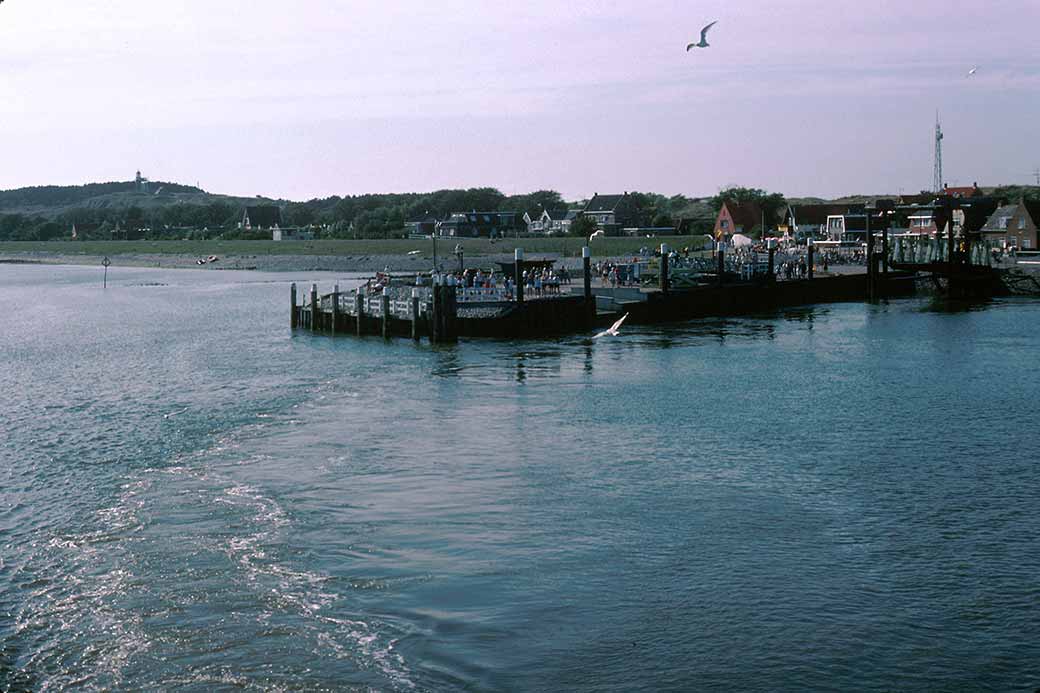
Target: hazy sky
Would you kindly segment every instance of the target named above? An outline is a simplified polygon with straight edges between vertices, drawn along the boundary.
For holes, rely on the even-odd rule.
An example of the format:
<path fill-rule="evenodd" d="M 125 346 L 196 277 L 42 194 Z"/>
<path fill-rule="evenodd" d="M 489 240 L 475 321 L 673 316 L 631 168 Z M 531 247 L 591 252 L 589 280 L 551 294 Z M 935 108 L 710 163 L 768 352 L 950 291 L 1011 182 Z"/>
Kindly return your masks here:
<path fill-rule="evenodd" d="M 863 0 L 642 0 L 638 2 L 546 1 L 157 0 L 8 0 L 0 5 L 0 188 L 129 179 L 137 168 L 153 179 L 195 183 L 212 192 L 300 199 L 367 192 L 424 191 L 447 187 L 494 186 L 509 194 L 550 187 L 570 199 L 633 189 L 701 197 L 732 183 L 778 190 L 790 196 L 915 191 L 931 184 L 934 117 L 938 108 L 944 123 L 945 178 L 952 184 L 1027 183 L 1040 163 L 1040 1 Z M 684 52 L 703 24 L 717 19 L 708 50 Z"/>

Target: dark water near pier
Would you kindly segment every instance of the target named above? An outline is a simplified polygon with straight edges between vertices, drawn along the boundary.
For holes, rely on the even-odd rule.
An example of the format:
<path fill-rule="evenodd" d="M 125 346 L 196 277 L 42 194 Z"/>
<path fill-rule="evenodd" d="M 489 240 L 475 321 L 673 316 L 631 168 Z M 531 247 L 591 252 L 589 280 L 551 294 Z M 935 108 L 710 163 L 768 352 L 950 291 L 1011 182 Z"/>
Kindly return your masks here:
<path fill-rule="evenodd" d="M 619 338 L 592 342 L 583 337 L 531 343 L 469 342 L 452 348 L 290 333 L 287 282 L 308 277 L 113 268 L 106 293 L 94 268 L 0 267 L 0 690 L 117 689 L 375 690 L 749 690 L 1036 689 L 1040 684 L 1040 480 L 1037 425 L 1040 302 L 1002 301 L 942 311 L 924 300 L 823 306 L 746 319 L 704 321 L 666 328 L 626 327 Z"/>

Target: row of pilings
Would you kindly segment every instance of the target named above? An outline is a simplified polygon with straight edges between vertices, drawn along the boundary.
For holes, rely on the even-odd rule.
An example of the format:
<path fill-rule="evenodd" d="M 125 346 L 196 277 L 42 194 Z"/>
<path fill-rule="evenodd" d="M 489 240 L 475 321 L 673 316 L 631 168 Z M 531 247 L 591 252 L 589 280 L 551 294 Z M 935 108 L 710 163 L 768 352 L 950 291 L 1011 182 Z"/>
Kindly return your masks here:
<path fill-rule="evenodd" d="M 436 278 L 431 287 L 413 287 L 407 300 L 394 299 L 388 292 L 368 297 L 361 289 L 343 293 L 336 284 L 331 294 L 320 295 L 316 284 L 311 285 L 309 295 L 299 305 L 297 287 L 294 282 L 290 288 L 291 317 L 289 326 L 293 329 L 304 329 L 319 333 L 366 335 L 376 335 L 384 337 L 403 336 L 418 340 L 427 336 L 432 343 L 454 343 L 459 337 L 455 283 Z"/>

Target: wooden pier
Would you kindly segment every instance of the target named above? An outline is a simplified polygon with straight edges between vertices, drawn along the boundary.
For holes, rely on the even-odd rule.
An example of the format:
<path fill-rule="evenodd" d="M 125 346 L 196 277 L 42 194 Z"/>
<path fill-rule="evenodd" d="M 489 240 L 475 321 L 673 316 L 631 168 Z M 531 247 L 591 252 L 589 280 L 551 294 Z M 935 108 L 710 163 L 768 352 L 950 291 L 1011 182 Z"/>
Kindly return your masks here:
<path fill-rule="evenodd" d="M 300 300 L 295 283 L 291 287 L 291 327 L 316 333 L 425 339 L 438 345 L 472 337 L 521 339 L 586 332 L 615 321 L 622 313 L 629 313 L 628 323 L 664 323 L 713 316 L 744 315 L 794 306 L 843 301 L 860 301 L 875 293 L 889 297 L 910 295 L 916 290 L 913 273 L 893 272 L 872 279 L 867 273 L 822 277 L 809 276 L 800 280 L 777 281 L 772 273 L 742 282 L 727 271 L 706 277 L 702 284 L 680 289 L 671 286 L 666 246 L 662 246 L 662 260 L 654 288 L 616 290 L 592 287 L 589 248 L 583 249 L 583 278 L 574 292 L 540 297 L 524 296 L 523 251 L 516 250 L 514 289 L 462 286 L 450 275 L 428 275 L 415 280 L 396 279 L 374 290 L 363 287 L 342 293 L 337 284 L 330 293 L 320 294 L 316 284 Z M 720 256 L 719 267 L 726 267 Z"/>

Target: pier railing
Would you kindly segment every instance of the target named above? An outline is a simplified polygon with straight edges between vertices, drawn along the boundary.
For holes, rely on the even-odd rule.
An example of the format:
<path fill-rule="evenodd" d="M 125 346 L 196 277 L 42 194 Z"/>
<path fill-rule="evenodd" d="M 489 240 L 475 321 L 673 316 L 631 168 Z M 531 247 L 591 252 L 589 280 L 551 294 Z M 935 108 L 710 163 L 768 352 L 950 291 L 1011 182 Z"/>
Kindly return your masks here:
<path fill-rule="evenodd" d="M 390 299 L 389 303 L 392 316 L 402 319 L 410 319 L 412 312 L 412 297 L 418 297 L 420 316 L 432 311 L 433 291 L 429 286 L 396 286 L 390 285 L 375 293 L 366 294 L 362 292 L 362 308 L 366 316 L 382 317 L 383 306 L 382 297 L 385 293 Z M 456 301 L 460 304 L 501 303 L 513 301 L 516 296 L 504 287 L 475 287 L 455 286 Z M 357 316 L 357 298 L 359 289 L 346 292 L 324 294 L 319 297 L 319 306 L 321 311 L 332 312 L 333 300 L 338 300 L 338 312 L 345 315 Z"/>
<path fill-rule="evenodd" d="M 890 242 L 889 262 L 898 265 L 931 265 L 948 262 L 950 258 L 949 253 L 949 243 L 947 239 L 922 238 L 893 238 Z M 959 245 L 955 248 L 954 259 L 964 264 L 979 267 L 992 267 L 994 263 L 994 252 L 998 246 L 988 242 L 976 241 L 966 247 Z"/>

